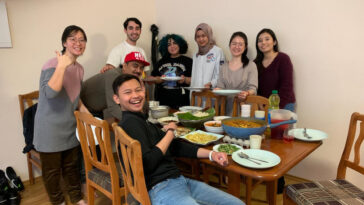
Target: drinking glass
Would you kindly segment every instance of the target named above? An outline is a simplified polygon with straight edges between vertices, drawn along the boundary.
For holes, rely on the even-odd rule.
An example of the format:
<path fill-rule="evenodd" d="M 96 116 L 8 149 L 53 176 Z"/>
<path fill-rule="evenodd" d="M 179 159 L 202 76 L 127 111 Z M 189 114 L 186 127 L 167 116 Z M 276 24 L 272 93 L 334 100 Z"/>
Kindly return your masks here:
<path fill-rule="evenodd" d="M 293 128 L 294 127 L 290 126 L 284 130 L 283 135 L 283 140 L 285 143 L 289 143 L 293 141 L 294 139 L 293 132 Z"/>

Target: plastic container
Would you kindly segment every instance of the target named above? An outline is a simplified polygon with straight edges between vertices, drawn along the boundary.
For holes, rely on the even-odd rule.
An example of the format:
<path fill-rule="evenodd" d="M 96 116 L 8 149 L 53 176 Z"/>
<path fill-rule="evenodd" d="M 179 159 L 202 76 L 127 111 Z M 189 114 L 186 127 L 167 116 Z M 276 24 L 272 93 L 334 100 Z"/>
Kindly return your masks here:
<path fill-rule="evenodd" d="M 269 97 L 269 108 L 270 110 L 279 109 L 280 99 L 279 94 L 278 96 L 278 91 L 276 90 L 272 90 L 272 93 Z"/>
<path fill-rule="evenodd" d="M 277 123 L 288 120 L 292 119 L 297 120 L 297 115 L 294 113 L 288 110 L 283 109 L 280 109 L 276 110 L 272 110 L 270 111 L 271 123 Z M 282 139 L 283 137 L 284 130 L 288 128 L 289 126 L 289 124 L 285 124 L 287 125 L 281 125 L 275 128 L 271 128 L 271 138 L 278 139 Z M 295 124 L 293 124 L 292 127 L 295 127 Z"/>

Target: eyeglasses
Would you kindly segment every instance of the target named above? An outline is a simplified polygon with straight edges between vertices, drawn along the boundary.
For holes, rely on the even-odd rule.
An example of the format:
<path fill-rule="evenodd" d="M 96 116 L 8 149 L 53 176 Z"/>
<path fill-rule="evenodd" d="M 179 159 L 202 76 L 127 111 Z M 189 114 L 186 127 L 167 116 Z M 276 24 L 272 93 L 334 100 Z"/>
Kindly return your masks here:
<path fill-rule="evenodd" d="M 233 42 L 232 41 L 231 46 L 242 47 L 245 45 L 243 43 L 239 43 Z"/>
<path fill-rule="evenodd" d="M 69 40 L 72 44 L 76 44 L 77 42 L 81 44 L 85 44 L 86 42 L 86 40 L 84 39 L 77 39 L 73 37 L 70 37 Z"/>

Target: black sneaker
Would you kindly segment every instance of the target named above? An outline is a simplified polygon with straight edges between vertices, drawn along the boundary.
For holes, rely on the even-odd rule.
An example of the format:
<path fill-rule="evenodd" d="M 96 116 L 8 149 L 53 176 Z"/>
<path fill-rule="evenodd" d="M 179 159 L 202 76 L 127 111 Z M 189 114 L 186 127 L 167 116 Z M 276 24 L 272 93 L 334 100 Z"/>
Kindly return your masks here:
<path fill-rule="evenodd" d="M 10 188 L 8 181 L 3 170 L 0 170 L 0 194 L 6 195 L 8 192 Z"/>
<path fill-rule="evenodd" d="M 19 176 L 17 176 L 13 168 L 11 167 L 7 167 L 6 170 L 6 174 L 10 182 L 10 186 L 14 189 L 18 190 L 16 191 L 20 191 L 24 190 L 24 186 Z"/>
<path fill-rule="evenodd" d="M 0 205 L 8 205 L 8 199 L 5 194 L 1 193 L 0 194 Z"/>
<path fill-rule="evenodd" d="M 8 195 L 8 197 L 9 205 L 19 205 L 20 203 L 20 198 L 21 200 L 19 193 L 18 195 L 18 191 L 15 189 L 10 189 Z"/>

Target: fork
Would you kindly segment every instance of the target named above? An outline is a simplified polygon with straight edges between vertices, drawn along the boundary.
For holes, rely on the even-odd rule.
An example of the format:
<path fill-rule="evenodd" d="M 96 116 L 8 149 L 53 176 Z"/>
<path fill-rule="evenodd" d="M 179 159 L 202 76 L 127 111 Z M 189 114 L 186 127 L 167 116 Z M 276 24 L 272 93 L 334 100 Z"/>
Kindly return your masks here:
<path fill-rule="evenodd" d="M 259 159 L 250 157 L 250 156 L 242 152 L 239 152 L 240 157 L 242 157 L 247 159 L 251 159 L 263 162 L 268 163 L 270 163 L 264 160 Z"/>
<path fill-rule="evenodd" d="M 240 153 L 239 151 L 238 156 L 244 159 L 248 160 L 257 164 L 260 165 L 261 163 L 254 161 L 252 159 L 251 160 L 249 156 L 241 152 Z"/>
<path fill-rule="evenodd" d="M 313 138 L 307 134 L 306 128 L 304 128 L 303 133 L 304 137 L 308 138 L 309 139 Z"/>

